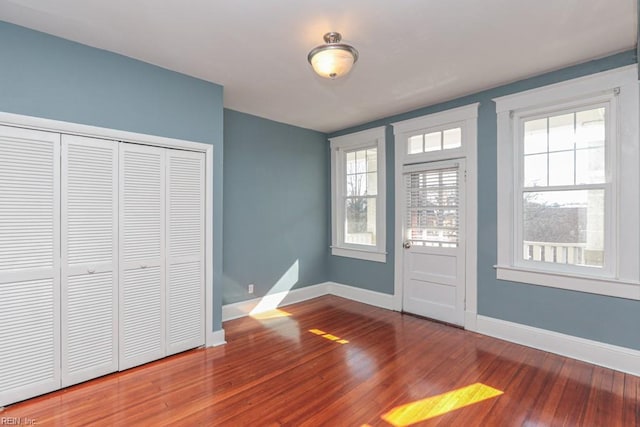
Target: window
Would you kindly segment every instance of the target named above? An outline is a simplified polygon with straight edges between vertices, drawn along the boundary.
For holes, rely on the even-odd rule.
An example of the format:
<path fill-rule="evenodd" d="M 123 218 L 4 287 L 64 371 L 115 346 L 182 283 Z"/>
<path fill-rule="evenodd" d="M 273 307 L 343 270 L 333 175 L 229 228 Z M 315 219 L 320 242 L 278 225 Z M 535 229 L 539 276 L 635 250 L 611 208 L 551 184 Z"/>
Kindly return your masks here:
<path fill-rule="evenodd" d="M 462 130 L 460 126 L 448 129 L 422 134 L 414 135 L 408 138 L 408 155 L 453 149 L 462 147 Z"/>
<path fill-rule="evenodd" d="M 460 168 L 457 162 L 454 166 L 424 171 L 408 172 L 405 177 L 406 187 L 406 198 L 405 237 L 412 245 L 447 248 L 455 248 L 459 246 L 460 214 Z"/>
<path fill-rule="evenodd" d="M 640 255 L 638 232 L 639 209 L 638 93 L 635 66 L 620 69 L 496 99 L 498 118 L 498 256 L 497 277 L 502 279 L 609 295 L 638 298 L 638 259 Z"/>
<path fill-rule="evenodd" d="M 381 127 L 331 139 L 332 199 L 332 254 L 386 263 L 385 239 L 385 128 Z"/>
<path fill-rule="evenodd" d="M 610 203 L 605 203 L 612 199 L 615 188 L 612 176 L 605 164 L 606 154 L 615 148 L 615 134 L 611 132 L 608 138 L 606 130 L 610 129 L 610 102 L 602 104 L 586 106 L 565 111 L 520 119 L 518 126 L 522 136 L 518 142 L 523 158 L 522 182 L 517 191 L 522 204 L 522 214 L 517 217 L 522 223 L 522 260 L 570 266 L 590 267 L 608 270 L 604 265 L 611 265 L 610 254 L 605 249 L 605 241 L 614 238 L 606 234 L 604 217 L 613 219 Z"/>

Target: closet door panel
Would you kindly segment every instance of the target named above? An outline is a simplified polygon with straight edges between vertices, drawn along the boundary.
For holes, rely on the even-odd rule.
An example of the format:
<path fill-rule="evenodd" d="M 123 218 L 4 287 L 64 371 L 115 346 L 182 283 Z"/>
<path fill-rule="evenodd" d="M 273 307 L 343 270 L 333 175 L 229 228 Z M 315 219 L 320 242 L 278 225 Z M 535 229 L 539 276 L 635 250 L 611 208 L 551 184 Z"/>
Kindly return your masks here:
<path fill-rule="evenodd" d="M 167 349 L 169 355 L 192 348 L 204 345 L 204 170 L 204 154 L 177 150 L 167 150 L 167 246 L 168 250 L 167 263 Z"/>
<path fill-rule="evenodd" d="M 121 290 L 124 302 L 121 306 L 121 344 L 122 348 L 121 355 L 121 370 L 163 357 L 164 357 L 164 331 L 161 327 L 164 316 L 161 284 L 163 280 L 160 266 L 153 266 L 142 269 L 134 269 L 125 270 L 121 283 Z"/>
<path fill-rule="evenodd" d="M 59 213 L 60 205 L 60 170 L 59 166 L 60 150 L 60 134 L 0 126 L 0 406 L 60 388 L 60 281 L 59 277 L 60 239 Z"/>
<path fill-rule="evenodd" d="M 165 355 L 165 244 L 165 154 L 164 149 L 123 143 L 120 145 L 119 182 L 120 216 L 119 252 L 120 256 L 120 328 L 119 369 L 122 370 L 160 358 Z"/>
<path fill-rule="evenodd" d="M 116 371 L 118 367 L 117 338 L 118 330 L 117 283 L 117 182 L 118 142 L 75 136 L 63 135 L 62 140 L 62 385 L 67 386 Z"/>

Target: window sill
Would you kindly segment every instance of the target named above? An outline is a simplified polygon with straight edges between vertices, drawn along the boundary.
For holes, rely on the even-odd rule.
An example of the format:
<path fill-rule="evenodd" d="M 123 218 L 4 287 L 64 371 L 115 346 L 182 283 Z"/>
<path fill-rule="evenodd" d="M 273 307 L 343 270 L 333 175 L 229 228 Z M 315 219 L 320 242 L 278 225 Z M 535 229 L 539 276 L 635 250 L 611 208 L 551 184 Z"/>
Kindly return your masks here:
<path fill-rule="evenodd" d="M 377 262 L 386 263 L 386 252 L 380 252 L 368 250 L 356 249 L 332 246 L 332 255 L 337 256 L 353 258 L 364 260 Z"/>
<path fill-rule="evenodd" d="M 601 278 L 585 276 L 564 274 L 553 272 L 540 271 L 510 266 L 495 266 L 497 279 L 562 289 L 616 297 L 635 300 L 640 300 L 640 282 L 632 282 L 624 281 L 612 278 Z"/>

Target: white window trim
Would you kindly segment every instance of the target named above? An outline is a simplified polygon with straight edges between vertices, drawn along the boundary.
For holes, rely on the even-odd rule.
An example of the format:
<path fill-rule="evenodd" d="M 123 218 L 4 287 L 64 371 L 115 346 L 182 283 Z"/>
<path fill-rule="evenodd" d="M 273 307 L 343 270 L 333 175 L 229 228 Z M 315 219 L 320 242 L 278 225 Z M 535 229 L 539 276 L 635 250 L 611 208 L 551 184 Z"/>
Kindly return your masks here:
<path fill-rule="evenodd" d="M 348 257 L 377 262 L 386 262 L 386 175 L 385 136 L 386 127 L 380 127 L 333 138 L 330 139 L 331 157 L 331 191 L 332 209 L 331 213 L 332 229 L 332 255 Z M 339 184 L 339 178 L 344 180 L 344 171 L 340 157 L 341 151 L 362 148 L 367 147 L 377 147 L 377 157 L 378 167 L 377 174 L 376 219 L 376 246 L 349 244 L 344 243 L 343 228 L 339 225 L 344 223 L 344 210 L 342 204 L 343 197 L 342 188 Z"/>
<path fill-rule="evenodd" d="M 498 279 L 632 299 L 640 300 L 640 229 L 638 225 L 640 218 L 640 167 L 639 131 L 639 101 L 637 65 L 633 65 L 494 99 L 496 103 L 498 139 L 497 145 L 498 161 L 497 189 L 498 197 L 497 209 L 498 255 L 496 270 Z M 590 269 L 585 268 L 583 272 L 555 271 L 551 268 L 533 268 L 520 262 L 516 254 L 515 245 L 516 208 L 515 201 L 518 167 L 516 127 L 520 116 L 542 110 L 551 110 L 572 104 L 587 103 L 612 97 L 613 118 L 610 128 L 615 132 L 611 155 L 617 163 L 613 169 L 614 191 L 610 208 L 616 215 L 605 227 L 614 224 L 615 228 L 606 231 L 613 234 L 613 247 L 609 248 L 616 258 L 610 270 L 596 276 L 589 273 Z"/>
<path fill-rule="evenodd" d="M 395 192 L 396 196 L 395 207 L 395 243 L 396 251 L 394 271 L 394 310 L 402 311 L 403 289 L 403 233 L 402 204 L 399 200 L 404 192 L 404 166 L 412 164 L 465 158 L 467 177 L 466 175 L 465 273 L 465 329 L 476 330 L 477 304 L 477 223 L 478 190 L 477 171 L 478 120 L 479 102 L 399 122 L 392 123 L 395 137 Z M 451 123 L 462 127 L 462 146 L 456 149 L 408 155 L 406 139 L 415 133 L 443 126 L 447 128 Z"/>

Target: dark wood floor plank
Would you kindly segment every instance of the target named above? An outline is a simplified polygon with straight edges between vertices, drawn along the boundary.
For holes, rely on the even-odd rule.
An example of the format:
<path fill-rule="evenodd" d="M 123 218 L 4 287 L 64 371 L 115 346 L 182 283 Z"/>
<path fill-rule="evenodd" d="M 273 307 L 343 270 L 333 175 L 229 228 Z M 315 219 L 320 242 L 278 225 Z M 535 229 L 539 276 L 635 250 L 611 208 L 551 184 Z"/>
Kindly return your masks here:
<path fill-rule="evenodd" d="M 228 426 L 388 426 L 392 425 L 463 426 L 632 426 L 640 424 L 640 378 L 422 319 L 331 296 L 326 296 L 290 306 L 257 318 L 246 317 L 224 323 L 227 344 L 220 347 L 194 350 L 123 372 L 104 377 L 11 406 L 1 416 L 33 420 L 39 426 L 148 426 L 205 425 Z"/>

